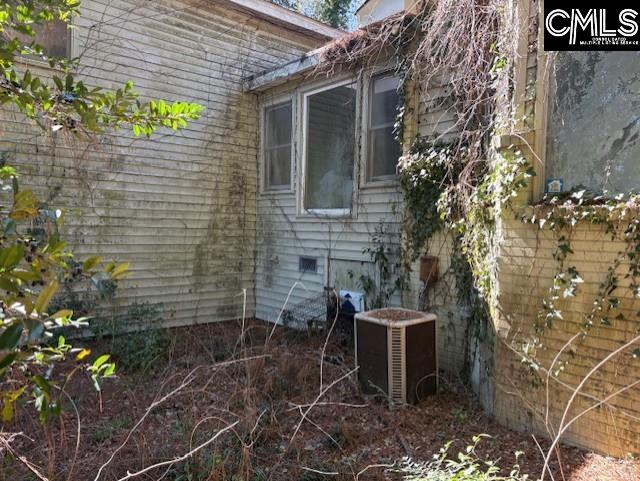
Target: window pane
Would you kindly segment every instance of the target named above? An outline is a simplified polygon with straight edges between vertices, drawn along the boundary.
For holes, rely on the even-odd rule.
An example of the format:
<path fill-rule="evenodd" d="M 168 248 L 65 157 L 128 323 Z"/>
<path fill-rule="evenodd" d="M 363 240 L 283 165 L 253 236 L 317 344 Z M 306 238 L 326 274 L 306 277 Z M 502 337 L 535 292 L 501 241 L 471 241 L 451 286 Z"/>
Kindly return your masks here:
<path fill-rule="evenodd" d="M 584 188 L 595 193 L 601 193 L 605 190 L 612 194 L 639 190 L 640 184 L 640 82 L 640 52 L 561 52 L 557 55 L 555 75 L 555 97 L 550 102 L 547 135 L 546 166 L 546 181 L 560 180 L 565 191 L 575 188 Z"/>
<path fill-rule="evenodd" d="M 68 37 L 69 31 L 66 23 L 59 20 L 55 20 L 39 26 L 35 26 L 36 34 L 35 39 L 36 43 L 43 46 L 44 53 L 48 56 L 53 57 L 66 57 L 69 55 L 68 50 Z"/>
<path fill-rule="evenodd" d="M 338 87 L 312 95 L 307 98 L 307 132 L 305 193 L 304 204 L 305 209 L 350 209 L 352 204 L 355 140 L 356 93 L 354 85 Z"/>
<path fill-rule="evenodd" d="M 370 172 L 370 178 L 388 177 L 396 175 L 396 166 L 401 153 L 400 145 L 394 136 L 393 127 L 387 127 L 369 131 L 369 140 Z"/>
<path fill-rule="evenodd" d="M 368 143 L 368 159 L 367 180 L 374 180 L 378 178 L 395 176 L 397 163 L 401 153 L 400 143 L 396 140 L 393 129 L 397 114 L 397 109 L 400 99 L 397 91 L 399 83 L 398 77 L 387 75 L 372 78 L 370 90 L 370 101 Z"/>
<path fill-rule="evenodd" d="M 276 148 L 265 151 L 267 181 L 266 185 L 273 189 L 290 189 L 291 169 L 291 145 L 288 146 Z"/>
<path fill-rule="evenodd" d="M 264 149 L 265 171 L 265 188 L 275 190 L 289 189 L 291 180 L 292 110 L 292 106 L 291 102 L 265 108 L 264 125 Z"/>
<path fill-rule="evenodd" d="M 273 107 L 268 107 L 265 111 L 265 147 L 272 147 L 291 144 L 292 118 L 292 109 L 291 102 Z"/>
<path fill-rule="evenodd" d="M 67 24 L 59 20 L 55 20 L 39 25 L 33 25 L 36 34 L 34 38 L 24 34 L 8 30 L 4 32 L 3 37 L 6 39 L 14 36 L 25 45 L 29 45 L 34 42 L 42 47 L 44 54 L 50 57 L 59 57 L 64 58 L 69 57 L 69 37 L 70 33 Z M 29 59 L 37 57 L 29 55 Z"/>
<path fill-rule="evenodd" d="M 370 126 L 373 127 L 394 123 L 397 115 L 397 108 L 399 104 L 399 96 L 397 91 L 399 82 L 396 76 L 386 76 L 378 77 L 372 79 L 370 100 L 371 104 L 370 113 Z"/>

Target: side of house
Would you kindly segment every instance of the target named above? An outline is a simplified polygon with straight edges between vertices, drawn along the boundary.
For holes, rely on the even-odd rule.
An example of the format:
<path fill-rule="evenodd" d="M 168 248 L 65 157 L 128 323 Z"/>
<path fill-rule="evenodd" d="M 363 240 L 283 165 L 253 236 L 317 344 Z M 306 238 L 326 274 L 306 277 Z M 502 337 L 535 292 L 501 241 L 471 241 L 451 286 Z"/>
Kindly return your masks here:
<path fill-rule="evenodd" d="M 391 67 L 382 63 L 379 67 L 355 72 L 344 71 L 336 75 L 316 74 L 308 60 L 284 68 L 281 75 L 271 75 L 269 83 L 260 85 L 261 146 L 259 156 L 258 239 L 256 278 L 257 318 L 276 321 L 283 309 L 295 311 L 298 304 L 323 296 L 325 286 L 364 293 L 369 307 L 374 307 L 380 295 L 397 305 L 401 301 L 394 281 L 399 276 L 400 212 L 400 191 L 395 177 L 395 165 L 400 154 L 400 145 L 394 137 L 398 80 Z M 381 273 L 371 250 L 381 249 L 388 259 L 389 275 Z M 272 120 L 281 115 L 288 119 L 285 132 L 273 126 Z M 273 138 L 285 137 L 285 149 L 276 150 Z"/>
<path fill-rule="evenodd" d="M 80 258 L 95 254 L 131 264 L 132 276 L 121 283 L 107 309 L 135 319 L 138 305 L 145 304 L 168 324 L 178 325 L 238 318 L 244 305 L 243 288 L 247 296 L 247 315 L 254 315 L 254 291 L 257 172 L 257 106 L 255 96 L 242 93 L 244 78 L 293 59 L 336 35 L 338 31 L 265 1 L 220 0 L 205 2 L 190 0 L 164 0 L 151 2 L 138 0 L 84 0 L 73 31 L 53 26 L 40 38 L 52 52 L 80 58 L 79 75 L 89 86 L 118 87 L 131 79 L 144 98 L 193 101 L 205 106 L 203 117 L 178 133 L 160 131 L 150 139 L 134 139 L 130 132 L 122 130 L 88 139 L 46 134 L 14 112 L 1 110 L 0 151 L 51 206 L 67 209 L 65 235 Z M 28 60 L 29 67 L 47 76 L 47 66 Z"/>
<path fill-rule="evenodd" d="M 546 432 L 545 424 L 557 430 L 561 420 L 570 421 L 565 439 L 574 444 L 621 457 L 640 453 L 640 387 L 640 362 L 631 353 L 638 343 L 607 358 L 637 336 L 640 303 L 632 288 L 635 281 L 628 270 L 634 257 L 624 254 L 628 243 L 612 238 L 605 222 L 599 224 L 584 220 L 557 233 L 514 219 L 513 213 L 505 213 L 500 227 L 503 239 L 499 253 L 498 289 L 499 307 L 495 310 L 494 321 L 498 335 L 495 344 L 495 404 L 490 408 L 501 421 L 511 426 Z M 535 179 L 520 199 L 523 214 L 531 215 L 530 203 L 539 200 L 545 191 L 581 192 L 585 196 L 602 195 L 612 197 L 637 191 L 640 175 L 637 110 L 639 106 L 640 52 L 560 52 L 553 55 L 542 50 L 543 1 L 522 2 L 523 22 L 518 75 L 523 76 L 515 94 L 520 111 L 525 115 L 521 137 L 503 142 L 518 144 L 536 171 Z M 579 276 L 575 297 L 561 295 L 557 304 L 562 313 L 544 333 L 539 355 L 545 368 L 552 366 L 558 381 L 552 381 L 548 393 L 543 386 L 532 385 L 532 379 L 510 347 L 526 338 L 563 267 L 556 260 L 565 243 L 569 247 L 563 268 Z M 546 420 L 534 406 L 548 408 L 549 416 Z M 545 207 L 536 209 L 538 219 L 550 211 Z M 592 313 L 596 316 L 592 325 L 589 320 Z"/>
<path fill-rule="evenodd" d="M 609 354 L 637 337 L 638 299 L 634 294 L 624 242 L 612 239 L 606 224 L 570 223 L 559 232 L 519 220 L 534 213 L 543 216 L 550 206 L 533 206 L 548 187 L 612 196 L 631 192 L 638 183 L 638 125 L 636 117 L 640 58 L 636 52 L 604 53 L 585 52 L 549 56 L 541 50 L 540 1 L 520 0 L 514 3 L 519 21 L 517 54 L 513 71 L 513 100 L 501 106 L 515 122 L 514 132 L 494 140 L 500 153 L 514 146 L 524 154 L 538 174 L 509 209 L 497 217 L 491 254 L 496 267 L 491 274 L 494 293 L 489 301 L 491 317 L 486 325 L 474 325 L 458 293 L 460 251 L 451 234 L 439 233 L 425 247 L 428 254 L 437 257 L 441 280 L 427 290 L 419 277 L 420 265 L 416 259 L 401 299 L 394 295 L 388 302 L 438 313 L 440 366 L 450 372 L 468 373 L 485 409 L 512 428 L 550 434 L 566 428 L 564 441 L 619 456 L 640 452 L 638 403 L 640 368 L 629 344 L 626 350 L 608 359 Z M 283 309 L 322 293 L 323 286 L 364 290 L 363 279 L 381 280 L 366 250 L 376 247 L 376 228 L 390 233 L 385 244 L 397 250 L 402 234 L 402 196 L 391 175 L 383 183 L 369 182 L 372 159 L 384 148 L 370 144 L 377 124 L 373 107 L 377 99 L 376 75 L 386 76 L 384 61 L 372 70 L 356 65 L 322 74 L 322 49 L 251 81 L 252 90 L 260 92 L 261 144 L 258 156 L 259 190 L 258 199 L 257 316 L 271 321 L 278 319 Z M 455 110 L 448 101 L 446 78 L 440 86 L 405 92 L 405 149 L 416 139 L 455 135 Z M 522 352 L 536 335 L 535 327 L 557 289 L 553 287 L 578 271 L 577 290 L 552 300 L 562 313 L 541 332 L 536 354 L 539 369 L 551 371 L 546 384 L 533 374 L 536 367 L 522 362 Z M 277 116 L 288 119 L 284 130 L 270 127 Z M 595 305 L 597 325 L 587 323 Z M 604 285 L 614 290 L 601 293 Z"/>
<path fill-rule="evenodd" d="M 590 214 L 575 223 L 565 216 L 566 226 L 552 233 L 550 226 L 563 222 L 562 215 L 579 217 L 589 207 L 577 207 L 541 223 L 552 210 L 551 205 L 537 205 L 546 191 L 579 192 L 585 197 L 603 195 L 611 198 L 636 191 L 639 181 L 640 128 L 637 121 L 640 62 L 639 52 L 561 52 L 555 55 L 542 51 L 542 2 L 525 0 L 516 2 L 520 19 L 518 49 L 513 76 L 513 102 L 516 124 L 514 134 L 494 139 L 496 145 L 520 150 L 537 174 L 510 209 L 505 209 L 495 228 L 497 247 L 494 276 L 495 300 L 491 300 L 491 325 L 465 328 L 464 317 L 452 316 L 453 330 L 463 334 L 461 362 L 468 361 L 467 371 L 485 409 L 508 427 L 549 436 L 566 427 L 562 441 L 620 457 L 640 453 L 640 387 L 640 364 L 633 352 L 637 346 L 639 301 L 632 288 L 635 280 L 629 269 L 634 253 L 627 255 L 628 243 L 613 238 L 606 222 L 596 222 Z M 440 256 L 441 268 L 455 252 L 448 239 L 435 237 L 428 246 L 430 254 Z M 534 348 L 538 365 L 523 362 L 523 351 Z M 457 301 L 440 302 L 440 312 L 454 309 Z M 426 119 L 431 117 L 428 102 L 423 102 Z M 447 318 L 439 314 L 440 329 L 448 323 Z M 412 285 L 415 292 L 422 287 L 415 276 Z M 526 223 L 520 219 L 535 216 L 538 221 Z M 539 346 L 532 342 L 539 335 Z"/>

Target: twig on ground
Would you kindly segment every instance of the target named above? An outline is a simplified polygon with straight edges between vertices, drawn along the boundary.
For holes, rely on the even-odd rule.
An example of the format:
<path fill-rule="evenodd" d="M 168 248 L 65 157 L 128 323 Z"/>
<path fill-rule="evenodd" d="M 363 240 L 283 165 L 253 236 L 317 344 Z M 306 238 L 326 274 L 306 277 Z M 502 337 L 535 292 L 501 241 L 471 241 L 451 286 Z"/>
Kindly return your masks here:
<path fill-rule="evenodd" d="M 219 431 L 212 437 L 203 443 L 181 456 L 167 461 L 160 462 L 133 473 L 127 472 L 127 475 L 118 479 L 118 481 L 124 481 L 144 474 L 155 469 L 166 466 L 171 466 L 177 463 L 184 461 L 192 456 L 199 451 L 217 440 L 218 437 L 232 429 L 241 421 L 237 421 Z"/>
<path fill-rule="evenodd" d="M 336 476 L 341 474 L 338 472 L 328 472 L 302 466 L 301 469 L 305 471 L 314 473 L 326 476 Z"/>
<path fill-rule="evenodd" d="M 12 441 L 19 436 L 22 436 L 22 433 L 12 433 L 7 439 L 3 432 L 0 436 L 0 445 L 4 446 L 6 450 L 10 452 L 12 456 L 25 466 L 30 471 L 39 479 L 42 481 L 50 481 L 47 477 L 42 474 L 38 466 L 28 460 L 25 456 L 21 455 L 15 451 L 11 445 Z"/>
<path fill-rule="evenodd" d="M 309 413 L 320 399 L 333 387 L 340 382 L 350 376 L 359 369 L 356 367 L 334 381 L 320 392 L 316 398 L 302 414 L 302 416 L 293 433 L 289 441 L 289 447 L 293 441 L 300 429 L 303 423 L 307 417 Z"/>

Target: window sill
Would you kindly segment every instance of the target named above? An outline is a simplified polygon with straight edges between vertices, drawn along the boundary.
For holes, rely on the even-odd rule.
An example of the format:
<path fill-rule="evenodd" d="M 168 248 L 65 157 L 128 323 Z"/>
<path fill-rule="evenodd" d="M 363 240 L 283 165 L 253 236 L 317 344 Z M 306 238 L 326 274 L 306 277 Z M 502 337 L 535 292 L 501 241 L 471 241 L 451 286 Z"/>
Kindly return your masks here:
<path fill-rule="evenodd" d="M 400 185 L 399 179 L 395 178 L 393 179 L 368 181 L 362 184 L 360 188 L 361 190 L 376 189 L 392 189 L 390 188 L 399 189 Z"/>
<path fill-rule="evenodd" d="M 354 214 L 352 209 L 305 209 L 297 215 L 301 218 L 318 218 L 330 220 L 350 219 L 354 219 Z"/>
<path fill-rule="evenodd" d="M 293 189 L 284 189 L 280 190 L 261 190 L 260 193 L 261 196 L 269 197 L 283 195 L 291 195 L 295 194 L 295 190 Z"/>
<path fill-rule="evenodd" d="M 14 62 L 17 65 L 21 65 L 27 67 L 32 67 L 49 70 L 57 72 L 62 72 L 62 68 L 55 66 L 51 68 L 50 64 L 46 61 L 34 58 L 22 57 L 18 56 Z"/>

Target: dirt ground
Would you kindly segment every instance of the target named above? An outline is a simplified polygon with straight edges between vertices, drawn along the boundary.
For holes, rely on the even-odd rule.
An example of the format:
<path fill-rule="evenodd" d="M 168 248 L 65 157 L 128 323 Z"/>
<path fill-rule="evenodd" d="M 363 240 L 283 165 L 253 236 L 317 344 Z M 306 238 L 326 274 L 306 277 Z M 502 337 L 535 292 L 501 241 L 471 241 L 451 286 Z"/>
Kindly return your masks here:
<path fill-rule="evenodd" d="M 478 452 L 509 470 L 514 462 L 514 451 L 525 452 L 519 462 L 523 472 L 537 480 L 542 468 L 542 458 L 532 436 L 505 430 L 482 412 L 474 396 L 460 380 L 441 378 L 441 392 L 416 406 L 390 410 L 383 399 L 362 395 L 353 374 L 353 348 L 348 334 L 336 331 L 330 337 L 321 363 L 325 335 L 311 336 L 279 327 L 268 341 L 272 326 L 257 322 L 249 323 L 242 337 L 239 322 L 169 330 L 168 347 L 147 366 L 132 373 L 120 366 L 117 377 L 105 381 L 101 397 L 93 390 L 88 377 L 78 376 L 67 388 L 68 396 L 62 420 L 42 428 L 36 420 L 31 405 L 22 406 L 12 425 L 1 426 L 4 432 L 21 432 L 13 447 L 37 466 L 49 480 L 93 480 L 101 465 L 106 464 L 98 479 L 119 480 L 136 471 L 176 458 L 206 442 L 206 446 L 185 460 L 149 470 L 135 479 L 180 481 L 219 480 L 371 480 L 400 478 L 389 466 L 406 457 L 426 461 L 448 441 L 453 441 L 452 454 L 468 445 L 474 435 L 484 433 L 492 436 L 482 441 Z M 551 467 L 556 481 L 640 481 L 640 466 L 635 462 L 610 459 L 568 447 L 561 447 L 562 470 L 556 458 Z M 0 480 L 15 481 L 37 479 L 35 475 L 6 454 L 0 466 Z M 95 355 L 110 348 L 108 341 L 89 343 Z M 211 441 L 212 437 L 221 429 L 235 422 L 235 427 Z M 134 357 L 148 355 L 146 350 L 132 353 Z"/>

